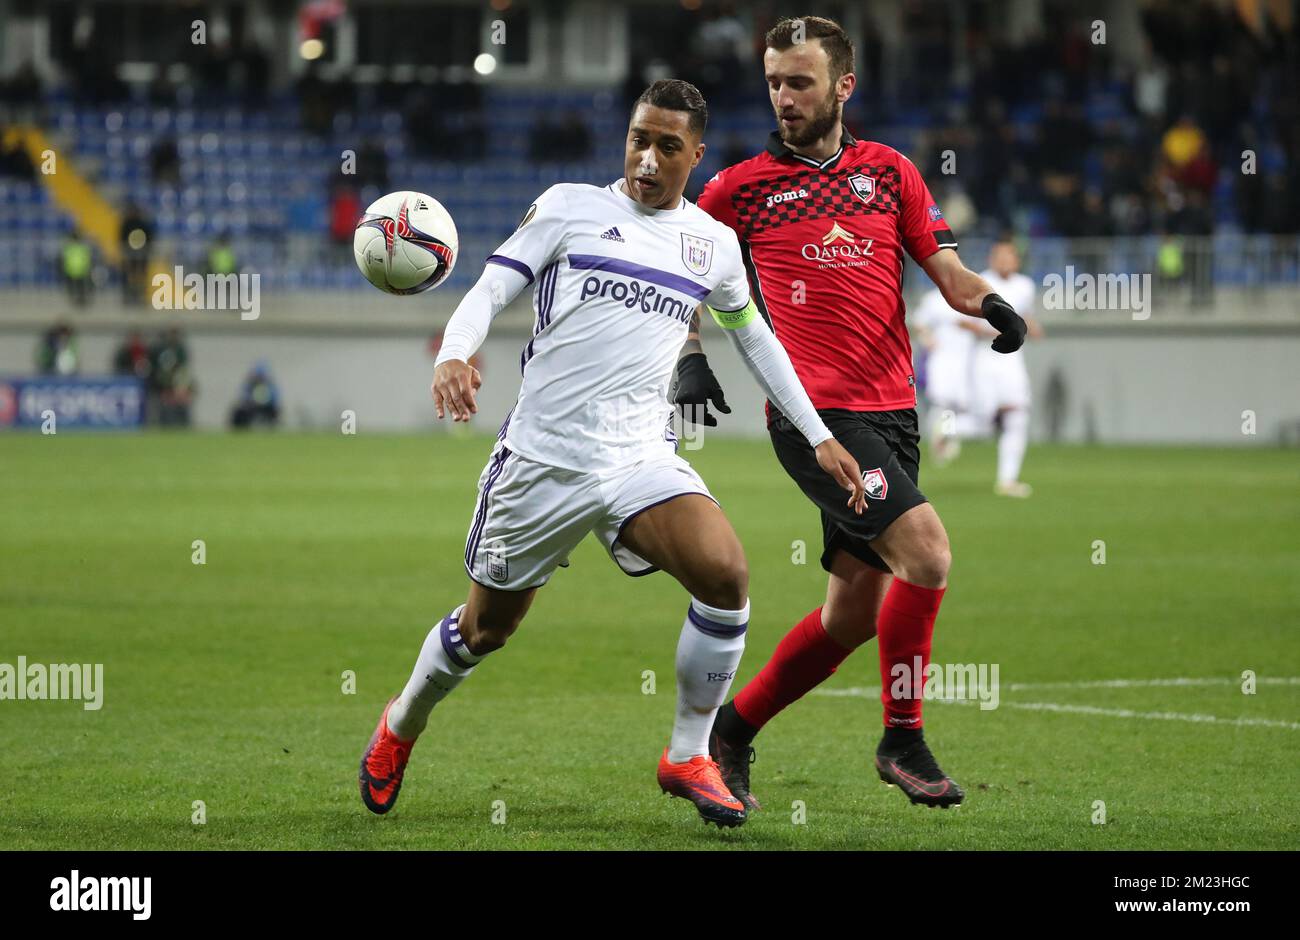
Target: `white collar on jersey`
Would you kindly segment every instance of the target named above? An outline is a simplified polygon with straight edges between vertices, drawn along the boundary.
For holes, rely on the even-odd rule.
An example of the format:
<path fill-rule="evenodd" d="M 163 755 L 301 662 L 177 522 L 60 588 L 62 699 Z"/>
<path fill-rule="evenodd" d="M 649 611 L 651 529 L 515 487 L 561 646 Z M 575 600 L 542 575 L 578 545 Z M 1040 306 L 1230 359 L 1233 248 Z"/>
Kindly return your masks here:
<path fill-rule="evenodd" d="M 825 169 L 834 165 L 843 153 L 844 147 L 855 145 L 858 141 L 849 133 L 848 128 L 842 125 L 842 132 L 840 140 L 840 146 L 834 154 L 824 160 L 820 161 L 796 152 L 789 148 L 781 137 L 779 131 L 771 131 L 765 150 L 776 158 L 791 158 L 814 168 Z"/>
<path fill-rule="evenodd" d="M 607 188 L 614 192 L 628 207 L 645 215 L 651 216 L 681 212 L 685 207 L 687 202 L 684 196 L 680 197 L 678 205 L 670 209 L 658 209 L 647 207 L 627 194 L 622 187 L 623 177 L 611 183 Z"/>

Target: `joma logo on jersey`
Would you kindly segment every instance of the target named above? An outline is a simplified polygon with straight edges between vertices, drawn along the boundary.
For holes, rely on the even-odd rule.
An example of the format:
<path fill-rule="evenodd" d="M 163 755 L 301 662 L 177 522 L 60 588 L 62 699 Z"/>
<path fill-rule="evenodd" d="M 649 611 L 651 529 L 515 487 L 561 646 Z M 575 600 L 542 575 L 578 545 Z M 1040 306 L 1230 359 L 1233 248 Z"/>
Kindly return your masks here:
<path fill-rule="evenodd" d="M 659 292 L 655 285 L 643 285 L 636 280 L 628 281 L 614 278 L 602 279 L 589 275 L 583 282 L 580 294 L 580 303 L 596 297 L 621 303 L 629 309 L 639 306 L 642 311 L 659 313 L 687 323 L 696 308 L 687 306 L 683 301 Z"/>
<path fill-rule="evenodd" d="M 770 208 L 774 205 L 799 199 L 807 198 L 810 195 L 806 189 L 801 188 L 796 190 L 785 191 L 768 195 L 766 198 L 766 207 Z"/>
<path fill-rule="evenodd" d="M 822 264 L 833 263 L 851 265 L 868 264 L 867 260 L 855 260 L 868 258 L 873 255 L 872 246 L 874 239 L 865 239 L 861 242 L 851 233 L 836 223 L 835 222 L 821 240 L 821 244 L 807 243 L 803 246 L 801 253 L 805 259 L 816 261 Z"/>

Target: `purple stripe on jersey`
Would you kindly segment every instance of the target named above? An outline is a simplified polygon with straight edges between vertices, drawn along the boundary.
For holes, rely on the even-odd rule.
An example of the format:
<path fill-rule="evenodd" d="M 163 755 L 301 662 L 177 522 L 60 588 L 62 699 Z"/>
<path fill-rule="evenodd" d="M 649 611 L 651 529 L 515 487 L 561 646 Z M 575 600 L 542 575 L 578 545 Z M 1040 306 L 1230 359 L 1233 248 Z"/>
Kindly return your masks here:
<path fill-rule="evenodd" d="M 488 257 L 485 263 L 495 263 L 512 269 L 525 276 L 529 285 L 535 281 L 533 273 L 529 267 L 524 263 L 502 255 L 493 254 Z"/>
<path fill-rule="evenodd" d="M 548 266 L 539 277 L 537 293 L 537 310 L 533 333 L 534 337 L 545 328 L 548 306 L 547 287 L 552 270 L 552 266 Z"/>
<path fill-rule="evenodd" d="M 705 617 L 697 612 L 691 604 L 688 608 L 688 619 L 701 631 L 712 636 L 724 638 L 734 637 L 747 632 L 747 623 L 739 625 L 724 624 Z"/>
<path fill-rule="evenodd" d="M 537 323 L 537 329 L 535 333 L 539 333 L 549 325 L 553 309 L 554 289 L 557 273 L 557 265 L 553 262 L 543 274 L 540 283 L 539 313 Z"/>
<path fill-rule="evenodd" d="M 486 515 L 487 505 L 491 489 L 500 475 L 506 459 L 511 453 L 508 448 L 502 446 L 489 472 L 470 533 L 465 555 L 466 566 L 472 569 L 473 560 L 476 555 Z"/>
<path fill-rule="evenodd" d="M 553 263 L 544 270 L 538 283 L 537 294 L 537 315 L 534 326 L 533 337 L 521 353 L 521 373 L 534 354 L 534 343 L 537 336 L 549 325 L 554 295 L 554 288 L 557 275 L 557 264 Z"/>
<path fill-rule="evenodd" d="M 534 338 L 545 327 L 549 308 L 547 287 L 555 265 L 548 265 L 539 278 L 537 292 L 537 311 L 533 333 Z"/>
<path fill-rule="evenodd" d="M 554 307 L 554 298 L 558 276 L 558 264 L 552 264 L 549 279 L 546 289 L 546 309 L 544 327 L 549 326 Z"/>
<path fill-rule="evenodd" d="M 504 440 L 509 424 L 511 416 L 513 415 L 514 408 L 513 405 L 511 409 L 508 413 L 499 431 L 497 438 L 498 442 Z"/>
<path fill-rule="evenodd" d="M 610 257 L 592 255 L 570 254 L 568 260 L 571 268 L 578 269 L 604 270 L 647 281 L 684 293 L 699 301 L 704 300 L 711 291 L 708 287 L 676 274 Z"/>
<path fill-rule="evenodd" d="M 460 632 L 452 625 L 449 616 L 442 621 L 439 632 L 441 641 L 445 652 L 450 660 L 458 667 L 464 669 L 470 669 L 474 664 L 463 659 L 455 648 L 463 642 Z"/>

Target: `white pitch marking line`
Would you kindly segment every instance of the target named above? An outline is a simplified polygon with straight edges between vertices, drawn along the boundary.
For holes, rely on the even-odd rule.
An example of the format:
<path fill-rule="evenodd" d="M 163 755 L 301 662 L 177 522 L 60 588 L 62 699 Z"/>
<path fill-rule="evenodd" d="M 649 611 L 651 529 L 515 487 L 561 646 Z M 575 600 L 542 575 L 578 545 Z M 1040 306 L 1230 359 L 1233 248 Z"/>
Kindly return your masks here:
<path fill-rule="evenodd" d="M 1136 718 L 1150 720 L 1164 720 L 1244 726 L 1269 727 L 1300 731 L 1300 722 L 1290 722 L 1278 720 L 1242 717 L 1236 718 L 1224 718 L 1211 715 L 1168 712 L 1140 712 L 1132 710 L 1080 705 L 1068 705 L 1056 703 L 1038 703 L 1000 702 L 1000 706 L 1030 710 L 1096 715 L 1124 718 Z"/>
<path fill-rule="evenodd" d="M 1281 728 L 1300 732 L 1300 722 L 1245 717 L 1229 718 L 1193 713 L 1161 712 L 1142 712 L 1129 709 L 1105 708 L 1097 706 L 1043 702 L 1020 702 L 1000 701 L 999 707 L 1019 708 L 1029 710 L 1151 720 L 1164 720 L 1244 726 Z M 1115 688 L 1165 686 L 1184 686 L 1238 684 L 1239 680 L 1230 678 L 1125 680 L 1099 680 L 1086 682 L 1034 683 L 1012 684 L 1000 688 L 1007 690 L 1020 690 L 1040 688 Z M 826 696 L 877 698 L 880 694 L 880 687 L 852 687 L 844 689 L 815 689 L 813 693 Z M 1300 685 L 1300 677 L 1262 677 L 1255 680 L 1261 684 L 1286 685 Z M 956 704 L 978 705 L 976 701 L 956 700 Z M 932 701 L 954 703 L 952 699 L 939 698 Z"/>
<path fill-rule="evenodd" d="M 1053 689 L 1125 688 L 1231 685 L 1241 685 L 1242 679 L 1230 677 L 1192 678 L 1183 677 L 1159 679 L 1123 679 L 1000 684 L 999 691 L 1019 691 Z M 835 696 L 866 697 L 880 695 L 880 687 L 853 687 L 842 689 L 814 689 L 815 694 Z M 1256 677 L 1256 685 L 1300 685 L 1300 677 Z"/>
<path fill-rule="evenodd" d="M 1229 685 L 1240 685 L 1244 680 L 1238 677 L 1223 677 L 1195 678 L 1182 677 L 1161 679 L 1125 679 L 1007 684 L 1001 688 L 1012 691 L 1055 688 L 1064 689 L 1163 687 Z M 1256 677 L 1255 682 L 1261 685 L 1300 685 L 1300 677 Z"/>

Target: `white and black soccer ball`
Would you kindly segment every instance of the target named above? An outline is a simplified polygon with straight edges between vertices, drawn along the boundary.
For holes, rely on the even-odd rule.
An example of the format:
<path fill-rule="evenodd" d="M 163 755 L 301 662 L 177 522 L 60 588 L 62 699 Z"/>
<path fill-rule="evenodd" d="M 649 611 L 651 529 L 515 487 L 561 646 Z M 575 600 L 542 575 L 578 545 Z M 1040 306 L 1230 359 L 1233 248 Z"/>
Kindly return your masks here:
<path fill-rule="evenodd" d="M 428 195 L 411 191 L 400 191 L 383 196 L 371 204 L 358 222 L 354 234 L 354 257 L 363 276 L 376 287 L 390 294 L 401 295 L 417 294 L 432 289 L 444 281 L 452 271 L 458 252 L 458 234 L 452 217 L 438 201 Z"/>

